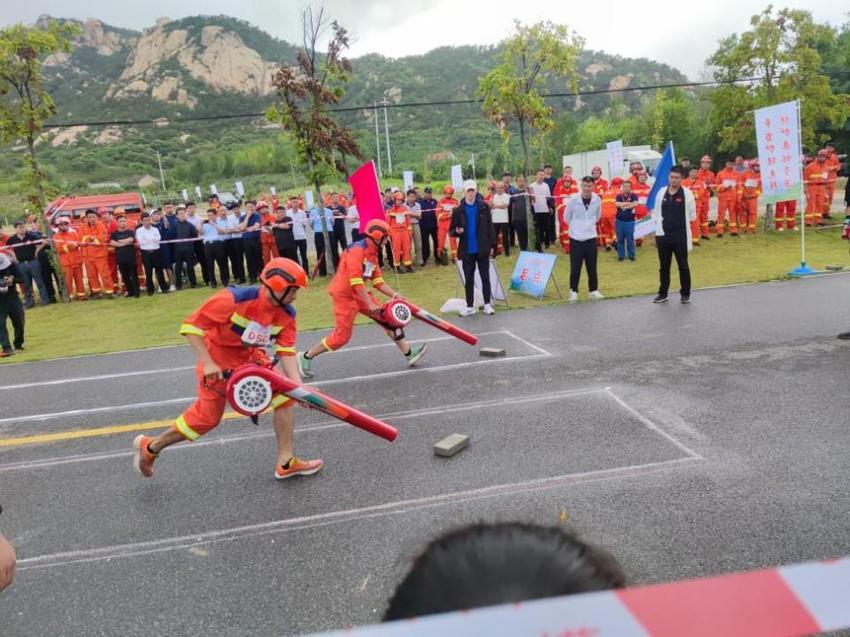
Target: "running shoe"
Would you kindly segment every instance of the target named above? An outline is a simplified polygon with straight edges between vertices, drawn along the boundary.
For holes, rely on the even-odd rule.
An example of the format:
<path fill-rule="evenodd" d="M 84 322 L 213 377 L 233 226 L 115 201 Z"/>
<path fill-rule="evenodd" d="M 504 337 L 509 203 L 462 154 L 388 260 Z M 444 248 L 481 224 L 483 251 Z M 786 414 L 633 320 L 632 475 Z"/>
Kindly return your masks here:
<path fill-rule="evenodd" d="M 495 310 L 492 306 L 491 304 L 485 304 L 483 310 L 484 314 L 489 315 L 493 315 L 495 314 Z"/>
<path fill-rule="evenodd" d="M 134 454 L 133 461 L 135 469 L 145 478 L 151 478 L 153 475 L 153 465 L 158 455 L 151 453 L 148 449 L 148 445 L 154 439 L 151 437 L 140 435 L 134 439 Z"/>
<path fill-rule="evenodd" d="M 303 460 L 293 456 L 290 460 L 286 469 L 283 465 L 277 465 L 275 469 L 275 478 L 279 480 L 287 479 L 296 476 L 307 476 L 312 475 L 320 471 L 323 466 L 323 462 L 321 459 L 311 460 Z"/>
<path fill-rule="evenodd" d="M 412 367 L 420 360 L 427 350 L 427 344 L 423 343 L 424 344 L 411 345 L 409 352 L 405 356 L 408 366 Z"/>
<path fill-rule="evenodd" d="M 298 352 L 296 359 L 300 375 L 306 379 L 311 379 L 314 375 L 311 370 L 312 363 L 312 359 L 307 359 L 305 356 L 305 352 Z"/>

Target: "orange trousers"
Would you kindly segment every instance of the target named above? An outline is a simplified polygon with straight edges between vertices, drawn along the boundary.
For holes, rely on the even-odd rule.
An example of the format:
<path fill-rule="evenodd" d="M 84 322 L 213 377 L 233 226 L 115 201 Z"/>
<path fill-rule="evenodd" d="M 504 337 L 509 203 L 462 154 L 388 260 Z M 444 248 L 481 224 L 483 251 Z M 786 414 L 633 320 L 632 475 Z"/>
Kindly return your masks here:
<path fill-rule="evenodd" d="M 827 183 L 825 197 L 823 212 L 824 215 L 828 215 L 831 211 L 832 204 L 834 196 L 835 182 L 833 181 Z"/>
<path fill-rule="evenodd" d="M 570 253 L 570 241 L 569 232 L 568 228 L 566 229 L 562 229 L 559 234 L 559 240 L 562 247 L 566 255 Z"/>
<path fill-rule="evenodd" d="M 399 267 L 402 265 L 406 267 L 412 265 L 411 254 L 411 237 L 407 227 L 402 227 L 398 228 L 391 228 L 391 239 L 394 262 L 395 267 Z"/>
<path fill-rule="evenodd" d="M 444 225 L 438 225 L 438 253 L 440 253 L 447 248 L 446 240 L 449 239 L 449 258 L 454 260 L 457 250 L 457 238 L 449 236 L 449 224 Z"/>
<path fill-rule="evenodd" d="M 109 252 L 107 258 L 107 263 L 110 274 L 113 282 L 117 283 L 119 280 L 117 264 L 117 260 L 115 252 Z"/>
<path fill-rule="evenodd" d="M 824 185 L 809 186 L 806 193 L 807 203 L 805 214 L 805 225 L 810 226 L 814 223 L 821 223 L 822 215 L 826 201 L 826 189 Z"/>
<path fill-rule="evenodd" d="M 84 284 L 83 269 L 82 263 L 75 265 L 63 265 L 62 268 L 64 273 L 66 289 L 69 299 L 76 297 L 78 299 L 86 299 L 86 292 Z"/>
<path fill-rule="evenodd" d="M 608 216 L 602 216 L 597 224 L 598 244 L 602 246 L 611 246 L 615 240 L 615 218 Z"/>
<path fill-rule="evenodd" d="M 717 218 L 715 226 L 715 232 L 718 236 L 722 236 L 725 231 L 725 227 L 727 212 L 729 215 L 729 230 L 731 234 L 736 235 L 738 231 L 736 216 L 737 199 L 734 197 L 726 197 L 720 196 L 718 199 L 718 209 Z"/>
<path fill-rule="evenodd" d="M 271 259 L 279 257 L 277 247 L 274 241 L 271 242 L 261 241 L 262 258 L 264 263 L 268 263 Z"/>
<path fill-rule="evenodd" d="M 226 394 L 227 380 L 220 379 L 210 384 L 206 383 L 204 376 L 202 363 L 197 363 L 195 371 L 197 386 L 197 397 L 194 403 L 176 419 L 175 426 L 187 440 L 192 441 L 203 435 L 216 427 L 220 422 L 227 403 Z M 272 406 L 275 410 L 294 406 L 294 401 L 281 394 L 275 394 L 272 401 Z"/>
<path fill-rule="evenodd" d="M 743 211 L 739 218 L 739 222 L 742 232 L 756 233 L 757 229 L 758 213 L 758 197 L 744 197 L 741 201 Z"/>
<path fill-rule="evenodd" d="M 332 295 L 334 322 L 334 329 L 327 337 L 322 340 L 322 344 L 330 351 L 338 350 L 348 343 L 351 337 L 357 316 L 360 312 L 368 316 L 368 306 L 362 303 L 359 299 L 352 297 L 337 297 Z M 366 292 L 374 302 L 380 304 L 371 293 Z"/>
<path fill-rule="evenodd" d="M 782 231 L 786 226 L 788 230 L 794 230 L 796 226 L 796 208 L 797 202 L 794 200 L 778 202 L 775 207 L 774 219 L 774 223 L 776 230 Z"/>
<path fill-rule="evenodd" d="M 89 258 L 85 259 L 85 268 L 92 294 L 99 294 L 101 291 L 107 294 L 113 294 L 115 290 L 114 283 L 109 269 L 107 257 L 103 257 Z"/>
<path fill-rule="evenodd" d="M 695 238 L 698 234 L 702 237 L 709 237 L 709 219 L 710 199 L 706 196 L 702 196 L 696 200 L 697 218 L 699 229 L 698 233 L 692 233 Z"/>
<path fill-rule="evenodd" d="M 695 219 L 690 222 L 692 241 L 693 245 L 699 245 L 701 237 L 701 231 L 699 215 L 697 215 Z"/>

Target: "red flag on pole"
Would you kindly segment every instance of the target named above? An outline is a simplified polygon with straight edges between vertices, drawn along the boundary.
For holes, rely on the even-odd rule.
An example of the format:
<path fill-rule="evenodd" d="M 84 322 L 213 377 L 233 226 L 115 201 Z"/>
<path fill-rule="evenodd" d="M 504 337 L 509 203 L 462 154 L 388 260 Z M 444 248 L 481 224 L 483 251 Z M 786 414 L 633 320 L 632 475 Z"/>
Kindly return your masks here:
<path fill-rule="evenodd" d="M 348 180 L 356 200 L 356 205 L 362 229 L 365 223 L 373 219 L 385 219 L 385 212 L 377 177 L 374 161 L 369 161 L 356 170 Z"/>

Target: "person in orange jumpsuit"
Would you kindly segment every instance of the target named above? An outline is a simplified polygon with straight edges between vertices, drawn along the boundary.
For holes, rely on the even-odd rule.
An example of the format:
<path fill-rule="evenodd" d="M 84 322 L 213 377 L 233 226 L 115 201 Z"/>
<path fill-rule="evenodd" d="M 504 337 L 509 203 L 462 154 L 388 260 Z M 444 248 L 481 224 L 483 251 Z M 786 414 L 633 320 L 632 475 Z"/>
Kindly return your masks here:
<path fill-rule="evenodd" d="M 599 238 L 600 244 L 604 246 L 606 251 L 610 251 L 616 245 L 615 224 L 617 210 L 616 201 L 616 196 L 619 192 L 623 179 L 616 176 L 611 182 L 610 186 L 602 193 L 601 214 L 600 220 L 597 224 L 597 233 Z"/>
<path fill-rule="evenodd" d="M 682 180 L 682 186 L 688 189 L 692 192 L 697 203 L 697 210 L 699 210 L 699 199 L 706 194 L 706 186 L 698 177 L 699 170 L 696 166 L 689 169 L 689 175 L 686 179 Z M 700 245 L 701 233 L 701 225 L 700 216 L 698 213 L 694 220 L 690 222 L 691 227 L 692 243 L 696 246 Z"/>
<path fill-rule="evenodd" d="M 328 336 L 305 352 L 299 352 L 296 359 L 302 376 L 308 379 L 313 378 L 312 365 L 313 359 L 323 353 L 340 349 L 350 340 L 358 313 L 374 319 L 381 318 L 382 306 L 365 286 L 365 281 L 370 281 L 372 288 L 391 298 L 402 298 L 384 280 L 378 262 L 378 255 L 389 240 L 390 227 L 384 220 L 372 219 L 362 228 L 363 238 L 351 244 L 341 255 L 337 271 L 328 288 L 333 304 L 334 329 Z M 388 332 L 410 367 L 415 365 L 427 351 L 427 344 L 410 345 L 403 337 L 396 339 L 393 333 Z"/>
<path fill-rule="evenodd" d="M 702 185 L 701 193 L 700 197 L 696 198 L 697 216 L 699 223 L 699 233 L 701 240 L 710 240 L 709 214 L 710 206 L 710 199 L 716 178 L 715 173 L 711 170 L 712 158 L 708 155 L 704 155 L 700 161 L 700 165 L 696 178 Z"/>
<path fill-rule="evenodd" d="M 639 178 L 641 174 L 647 174 L 642 163 L 637 161 L 632 161 L 629 166 L 629 176 L 627 180 L 630 182 L 633 194 L 639 183 Z"/>
<path fill-rule="evenodd" d="M 107 230 L 107 236 L 111 237 L 112 233 L 118 230 L 117 222 L 115 221 L 114 214 L 124 214 L 124 209 L 120 207 L 116 208 L 115 213 L 111 212 L 107 207 L 100 207 L 97 211 L 99 219 L 105 226 Z M 115 248 L 110 245 L 107 249 L 107 262 L 111 277 L 116 286 L 117 291 L 118 285 L 119 280 Z"/>
<path fill-rule="evenodd" d="M 567 200 L 578 192 L 578 182 L 573 178 L 572 173 L 573 170 L 571 166 L 565 166 L 562 177 L 557 180 L 553 191 L 553 195 L 558 223 L 558 239 L 566 255 L 570 253 L 569 225 L 564 216 Z"/>
<path fill-rule="evenodd" d="M 826 189 L 826 198 L 823 216 L 824 219 L 831 219 L 831 209 L 833 201 L 836 181 L 840 170 L 840 160 L 833 144 L 827 144 L 825 148 L 827 155 L 826 163 L 828 167 L 829 176 Z"/>
<path fill-rule="evenodd" d="M 393 257 L 396 272 L 401 273 L 404 266 L 404 271 L 409 273 L 413 272 L 411 254 L 411 224 L 408 210 L 404 205 L 405 197 L 403 192 L 396 192 L 393 196 L 394 205 L 386 211 L 386 218 L 389 225 Z"/>
<path fill-rule="evenodd" d="M 651 214 L 646 204 L 651 190 L 651 186 L 647 183 L 648 177 L 647 173 L 642 170 L 629 178 L 630 183 L 633 183 L 631 177 L 636 177 L 636 185 L 632 185 L 632 191 L 638 198 L 638 205 L 635 211 L 635 218 L 637 222 Z M 642 237 L 635 240 L 636 247 L 642 246 L 643 242 Z"/>
<path fill-rule="evenodd" d="M 593 188 L 593 192 L 601 197 L 609 187 L 608 181 L 602 177 L 602 170 L 600 166 L 594 166 L 591 171 L 591 176 L 594 182 Z"/>
<path fill-rule="evenodd" d="M 757 229 L 758 211 L 758 199 L 762 193 L 762 184 L 760 171 L 760 167 L 758 161 L 751 161 L 748 170 L 744 172 L 741 178 L 741 199 L 743 212 L 738 221 L 741 232 L 756 233 Z"/>
<path fill-rule="evenodd" d="M 716 174 L 714 184 L 718 194 L 718 207 L 716 224 L 714 228 L 717 238 L 722 238 L 725 230 L 727 212 L 729 215 L 729 231 L 732 236 L 738 236 L 738 230 L 735 212 L 739 196 L 740 186 L 740 174 L 733 169 L 733 160 L 727 160 L 724 168 Z"/>
<path fill-rule="evenodd" d="M 796 212 L 797 200 L 778 201 L 775 206 L 774 220 L 775 229 L 780 232 L 784 231 L 786 226 L 788 230 L 797 230 L 796 223 Z"/>
<path fill-rule="evenodd" d="M 102 222 L 97 219 L 97 214 L 95 210 L 89 208 L 86 212 L 86 219 L 80 230 L 83 258 L 91 292 L 93 296 L 100 296 L 103 292 L 110 299 L 115 292 L 114 283 L 108 265 L 108 248 L 109 238 L 106 227 Z"/>
<path fill-rule="evenodd" d="M 256 210 L 262 216 L 261 239 L 261 246 L 263 263 L 268 263 L 271 259 L 280 257 L 279 255 L 272 230 L 272 225 L 275 221 L 275 215 L 270 213 L 268 205 L 265 201 L 259 201 Z M 292 199 L 290 199 L 286 207 L 290 211 L 292 204 Z"/>
<path fill-rule="evenodd" d="M 805 213 L 805 225 L 822 224 L 822 213 L 826 204 L 826 197 L 829 174 L 829 167 L 827 163 L 827 153 L 823 149 L 818 151 L 815 161 L 810 162 L 804 169 L 804 182 L 806 189 L 806 197 L 807 203 Z"/>
<path fill-rule="evenodd" d="M 447 263 L 455 258 L 457 247 L 457 239 L 453 237 L 449 237 L 449 230 L 453 210 L 458 205 L 458 200 L 453 197 L 454 190 L 451 185 L 446 185 L 443 189 L 444 197 L 437 203 L 438 247 L 438 263 Z M 451 240 L 447 246 L 447 238 Z"/>
<path fill-rule="evenodd" d="M 155 437 L 140 435 L 134 439 L 134 467 L 146 478 L 152 477 L 154 462 L 163 449 L 178 442 L 195 440 L 215 428 L 220 422 L 227 402 L 225 372 L 247 363 L 270 364 L 265 348 L 273 348 L 278 361 L 278 371 L 293 380 L 301 382 L 295 358 L 296 328 L 294 302 L 299 290 L 307 287 L 307 275 L 299 264 L 288 259 L 276 258 L 267 263 L 260 275 L 260 285 L 225 289 L 214 294 L 183 322 L 179 331 L 190 344 L 196 356 L 197 399 L 175 422 L 169 429 Z M 299 475 L 313 475 L 323 467 L 323 460 L 303 460 L 293 454 L 294 411 L 292 399 L 277 393 L 271 401 L 277 449 L 274 477 L 284 479 Z"/>
<path fill-rule="evenodd" d="M 84 284 L 83 269 L 83 258 L 79 233 L 71 227 L 70 218 L 66 216 L 60 216 L 57 221 L 58 230 L 53 238 L 61 267 L 65 278 L 66 289 L 69 299 L 86 300 L 87 296 Z"/>

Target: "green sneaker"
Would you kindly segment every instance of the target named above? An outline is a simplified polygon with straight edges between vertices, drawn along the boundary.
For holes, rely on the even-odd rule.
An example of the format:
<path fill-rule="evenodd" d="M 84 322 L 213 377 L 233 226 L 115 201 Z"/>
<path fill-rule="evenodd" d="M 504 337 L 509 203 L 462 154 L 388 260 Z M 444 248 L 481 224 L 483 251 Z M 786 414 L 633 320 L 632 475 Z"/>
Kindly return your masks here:
<path fill-rule="evenodd" d="M 421 358 L 427 350 L 427 344 L 422 343 L 424 344 L 412 345 L 409 351 L 405 356 L 408 366 L 413 367 Z"/>
<path fill-rule="evenodd" d="M 307 359 L 305 356 L 305 352 L 298 352 L 296 357 L 296 361 L 298 366 L 299 372 L 302 378 L 309 379 L 313 378 L 314 375 L 311 370 L 312 363 L 312 359 Z"/>

